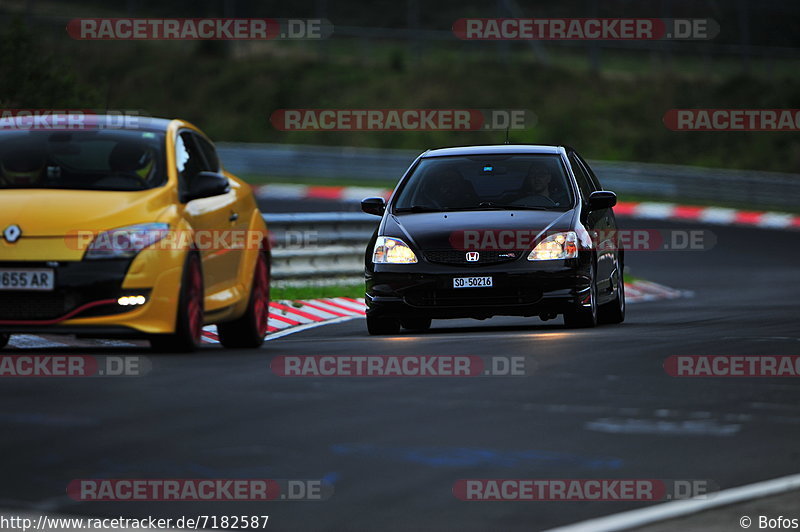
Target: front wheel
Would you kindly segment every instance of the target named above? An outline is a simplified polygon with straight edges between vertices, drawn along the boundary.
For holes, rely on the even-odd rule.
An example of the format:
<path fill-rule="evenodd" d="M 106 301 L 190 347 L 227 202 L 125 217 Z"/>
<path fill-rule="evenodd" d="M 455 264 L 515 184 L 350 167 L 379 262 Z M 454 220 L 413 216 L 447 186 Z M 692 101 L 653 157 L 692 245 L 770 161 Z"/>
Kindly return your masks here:
<path fill-rule="evenodd" d="M 370 335 L 395 335 L 399 333 L 401 325 L 400 320 L 396 318 L 384 317 L 376 317 L 367 315 L 366 319 L 368 331 Z"/>
<path fill-rule="evenodd" d="M 183 274 L 180 291 L 178 309 L 174 334 L 152 335 L 150 341 L 152 349 L 170 352 L 193 352 L 200 346 L 202 330 L 204 321 L 204 287 L 201 263 L 198 253 L 191 253 L 187 259 Z"/>
<path fill-rule="evenodd" d="M 10 338 L 10 334 L 0 334 L 0 349 L 4 348 L 9 342 Z"/>
<path fill-rule="evenodd" d="M 577 306 L 564 314 L 564 323 L 567 328 L 592 328 L 597 326 L 598 319 L 597 288 L 594 270 L 591 277 L 588 296 Z"/>
<path fill-rule="evenodd" d="M 260 253 L 256 265 L 249 302 L 245 314 L 236 320 L 230 322 L 218 324 L 217 328 L 220 342 L 225 348 L 257 348 L 262 345 L 267 332 L 270 294 L 269 275 L 269 263 L 265 253 Z"/>
<path fill-rule="evenodd" d="M 617 279 L 617 293 L 615 299 L 599 307 L 598 312 L 598 318 L 600 323 L 609 324 L 615 324 L 622 323 L 625 318 L 626 305 L 625 300 L 624 281 L 621 279 Z"/>

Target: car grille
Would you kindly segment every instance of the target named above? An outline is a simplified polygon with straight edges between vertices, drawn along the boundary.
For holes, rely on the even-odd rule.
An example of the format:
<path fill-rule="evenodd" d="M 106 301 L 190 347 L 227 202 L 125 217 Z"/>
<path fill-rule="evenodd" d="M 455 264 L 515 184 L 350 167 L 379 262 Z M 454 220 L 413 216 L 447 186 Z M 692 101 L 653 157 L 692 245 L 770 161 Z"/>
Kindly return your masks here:
<path fill-rule="evenodd" d="M 426 290 L 405 295 L 405 300 L 408 305 L 419 307 L 435 306 L 440 307 L 460 307 L 464 306 L 473 307 L 535 304 L 542 298 L 541 290 L 516 287 L 508 288 L 491 288 Z"/>
<path fill-rule="evenodd" d="M 467 261 L 467 252 L 458 250 L 428 250 L 423 252 L 427 261 L 434 263 L 464 265 L 470 266 L 475 265 L 497 264 L 514 261 L 522 255 L 522 252 L 513 250 L 501 250 L 479 251 L 479 261 Z"/>
<path fill-rule="evenodd" d="M 58 318 L 76 307 L 80 302 L 76 294 L 55 292 L 40 293 L 26 292 L 14 293 L 10 292 L 0 294 L 0 320 L 42 320 Z"/>

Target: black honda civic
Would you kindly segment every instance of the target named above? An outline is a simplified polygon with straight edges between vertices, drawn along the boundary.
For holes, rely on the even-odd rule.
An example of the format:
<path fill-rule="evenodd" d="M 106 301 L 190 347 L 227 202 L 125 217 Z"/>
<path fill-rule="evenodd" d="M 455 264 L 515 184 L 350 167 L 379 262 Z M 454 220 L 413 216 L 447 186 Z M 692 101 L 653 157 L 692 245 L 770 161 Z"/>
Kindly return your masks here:
<path fill-rule="evenodd" d="M 616 203 L 616 194 L 603 190 L 593 171 L 574 149 L 566 146 L 501 145 L 448 148 L 428 151 L 418 157 L 404 175 L 387 203 L 381 198 L 365 198 L 361 204 L 365 212 L 383 217 L 365 252 L 367 323 L 369 334 L 397 334 L 401 328 L 420 331 L 430 327 L 432 319 L 465 318 L 485 319 L 496 315 L 537 316 L 545 321 L 563 315 L 566 327 L 593 327 L 600 323 L 621 323 L 626 315 L 623 276 L 624 253 L 618 244 L 616 220 L 612 208 Z"/>

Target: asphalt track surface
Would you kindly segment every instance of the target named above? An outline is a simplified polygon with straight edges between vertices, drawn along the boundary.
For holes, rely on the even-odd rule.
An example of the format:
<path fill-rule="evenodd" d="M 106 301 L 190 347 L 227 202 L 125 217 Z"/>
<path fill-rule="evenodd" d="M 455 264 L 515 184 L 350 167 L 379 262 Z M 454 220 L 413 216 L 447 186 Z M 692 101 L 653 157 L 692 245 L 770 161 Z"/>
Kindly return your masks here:
<path fill-rule="evenodd" d="M 644 506 L 643 502 L 464 502 L 452 496 L 454 481 L 469 478 L 587 478 L 710 479 L 723 489 L 800 471 L 800 385 L 795 378 L 672 378 L 661 367 L 666 356 L 684 354 L 800 355 L 798 263 L 800 256 L 800 233 L 625 219 L 624 227 L 709 229 L 719 238 L 709 251 L 633 252 L 626 259 L 632 275 L 693 292 L 695 297 L 631 305 L 625 324 L 580 331 L 562 329 L 561 319 L 545 322 L 535 318 L 438 321 L 429 333 L 369 338 L 362 319 L 321 327 L 268 342 L 261 350 L 226 351 L 211 345 L 192 356 L 167 356 L 134 349 L 52 350 L 42 352 L 143 354 L 150 357 L 154 368 L 146 377 L 121 379 L 5 379 L 0 384 L 3 470 L 0 507 L 96 516 L 270 515 L 268 530 L 538 530 Z M 76 478 L 210 478 L 324 479 L 335 486 L 329 501 L 225 502 L 76 502 L 65 496 L 65 486 Z M 452 354 L 524 356 L 536 369 L 527 377 L 429 378 L 281 378 L 272 373 L 268 364 L 277 355 Z"/>

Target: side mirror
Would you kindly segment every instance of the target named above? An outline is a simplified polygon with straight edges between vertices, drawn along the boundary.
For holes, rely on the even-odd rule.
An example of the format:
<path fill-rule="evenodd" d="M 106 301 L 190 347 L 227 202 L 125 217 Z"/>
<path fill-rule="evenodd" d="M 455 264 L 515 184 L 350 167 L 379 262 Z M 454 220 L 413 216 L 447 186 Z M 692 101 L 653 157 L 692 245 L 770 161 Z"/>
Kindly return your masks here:
<path fill-rule="evenodd" d="M 211 197 L 227 193 L 230 189 L 230 184 L 227 177 L 221 174 L 207 171 L 203 171 L 198 173 L 190 179 L 187 190 L 182 193 L 180 198 L 183 203 L 196 199 Z"/>
<path fill-rule="evenodd" d="M 386 203 L 383 197 L 371 197 L 370 198 L 366 198 L 361 201 L 361 208 L 363 212 L 374 215 L 378 216 L 382 216 L 384 214 L 386 207 Z"/>
<path fill-rule="evenodd" d="M 615 206 L 617 202 L 617 198 L 615 193 L 610 191 L 600 190 L 602 191 L 596 191 L 591 193 L 588 199 L 588 207 L 590 211 L 593 211 L 605 209 Z"/>

